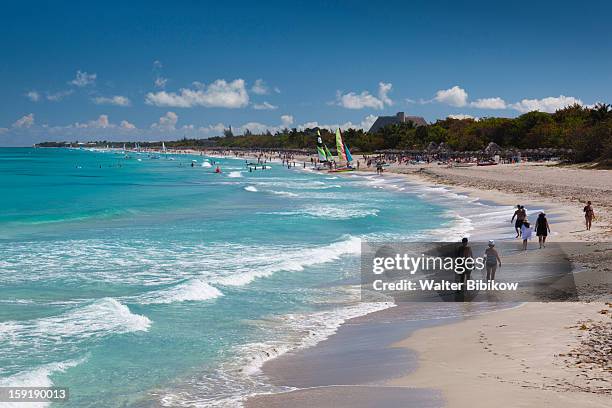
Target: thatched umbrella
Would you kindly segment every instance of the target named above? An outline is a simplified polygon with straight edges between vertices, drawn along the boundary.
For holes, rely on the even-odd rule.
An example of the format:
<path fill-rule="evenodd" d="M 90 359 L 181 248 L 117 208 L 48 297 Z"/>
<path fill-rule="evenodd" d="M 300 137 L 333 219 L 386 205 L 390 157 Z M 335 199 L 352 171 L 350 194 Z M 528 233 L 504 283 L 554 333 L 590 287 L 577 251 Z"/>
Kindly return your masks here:
<path fill-rule="evenodd" d="M 485 147 L 484 152 L 485 154 L 494 155 L 500 153 L 502 150 L 500 146 L 494 142 L 491 142 Z"/>

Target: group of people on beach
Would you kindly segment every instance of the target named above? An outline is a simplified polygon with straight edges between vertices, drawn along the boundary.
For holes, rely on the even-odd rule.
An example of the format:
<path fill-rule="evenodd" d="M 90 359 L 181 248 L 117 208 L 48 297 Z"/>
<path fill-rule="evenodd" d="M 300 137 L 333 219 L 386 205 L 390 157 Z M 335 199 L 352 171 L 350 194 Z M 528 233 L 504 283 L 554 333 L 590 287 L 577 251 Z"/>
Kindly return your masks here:
<path fill-rule="evenodd" d="M 523 244 L 522 249 L 526 251 L 528 242 L 532 238 L 534 230 L 531 225 L 528 219 L 525 207 L 519 204 L 516 211 L 514 213 L 510 222 L 514 223 L 516 238 L 522 237 Z M 544 212 L 540 212 L 535 224 L 535 232 L 539 242 L 539 249 L 545 248 L 546 244 L 546 239 L 550 230 L 550 226 Z"/>

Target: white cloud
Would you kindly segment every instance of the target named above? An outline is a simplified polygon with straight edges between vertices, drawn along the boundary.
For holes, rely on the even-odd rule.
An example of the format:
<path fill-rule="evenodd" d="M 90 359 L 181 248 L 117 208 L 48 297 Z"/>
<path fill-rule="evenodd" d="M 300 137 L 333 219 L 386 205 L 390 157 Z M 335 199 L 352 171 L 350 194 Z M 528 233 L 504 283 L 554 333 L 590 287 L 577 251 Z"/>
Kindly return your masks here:
<path fill-rule="evenodd" d="M 484 109 L 507 109 L 507 104 L 503 99 L 499 97 L 494 97 L 490 98 L 486 98 L 478 99 L 475 101 L 470 103 L 470 106 L 477 108 Z"/>
<path fill-rule="evenodd" d="M 280 88 L 278 87 L 274 87 L 274 92 L 280 94 L 281 92 Z"/>
<path fill-rule="evenodd" d="M 477 120 L 479 119 L 471 115 L 465 114 L 450 114 L 452 115 L 448 115 L 447 118 L 454 119 L 462 120 L 465 119 L 472 119 Z"/>
<path fill-rule="evenodd" d="M 175 112 L 168 111 L 165 115 L 159 118 L 158 122 L 151 125 L 151 128 L 166 131 L 172 131 L 176 129 L 176 125 L 178 121 L 178 116 Z"/>
<path fill-rule="evenodd" d="M 364 109 L 362 108 L 383 109 L 387 105 L 392 105 L 393 101 L 388 97 L 388 93 L 392 90 L 392 83 L 379 82 L 378 97 L 371 94 L 367 91 L 363 91 L 359 94 L 351 92 L 343 94 L 338 90 L 336 97 L 336 104 L 348 109 Z"/>
<path fill-rule="evenodd" d="M 519 102 L 510 105 L 510 107 L 522 113 L 533 111 L 538 111 L 552 113 L 558 110 L 574 104 L 584 105 L 580 99 L 573 97 L 568 97 L 561 95 L 558 97 L 548 97 L 541 99 L 524 99 Z"/>
<path fill-rule="evenodd" d="M 121 128 L 129 130 L 136 129 L 136 127 L 135 125 L 131 123 L 126 120 L 122 120 L 120 123 L 120 126 Z"/>
<path fill-rule="evenodd" d="M 7 133 L 9 129 L 7 128 L 0 128 L 0 134 L 2 134 Z"/>
<path fill-rule="evenodd" d="M 281 117 L 281 121 L 282 125 L 287 127 L 291 126 L 294 122 L 294 119 L 292 115 L 282 115 Z"/>
<path fill-rule="evenodd" d="M 239 79 L 229 82 L 219 79 L 207 86 L 203 84 L 197 84 L 195 90 L 184 88 L 178 93 L 162 91 L 155 93 L 148 93 L 145 98 L 145 102 L 151 105 L 167 107 L 180 107 L 187 108 L 197 106 L 231 108 L 239 108 L 247 106 L 249 102 L 249 97 L 246 89 L 244 80 Z"/>
<path fill-rule="evenodd" d="M 29 128 L 33 126 L 35 122 L 33 113 L 24 116 L 19 119 L 11 125 L 15 128 Z"/>
<path fill-rule="evenodd" d="M 267 85 L 263 80 L 264 79 L 257 79 L 251 89 L 252 92 L 259 95 L 264 95 L 269 93 L 269 89 Z"/>
<path fill-rule="evenodd" d="M 97 73 L 89 74 L 86 72 L 81 72 L 79 69 L 76 74 L 76 78 L 71 81 L 68 83 L 79 87 L 83 87 L 94 84 L 97 77 Z"/>
<path fill-rule="evenodd" d="M 438 90 L 434 99 L 435 101 L 453 106 L 459 107 L 463 107 L 467 104 L 468 96 L 467 92 L 463 89 L 458 86 L 452 86 L 454 87 L 444 90 Z"/>
<path fill-rule="evenodd" d="M 340 124 L 321 124 L 316 121 L 308 122 L 302 124 L 296 127 L 301 130 L 310 128 L 311 129 L 317 127 L 332 130 L 332 131 L 338 128 L 345 130 L 350 128 L 357 129 L 369 130 L 378 117 L 374 115 L 368 115 L 359 123 L 354 123 L 350 121 Z"/>
<path fill-rule="evenodd" d="M 161 69 L 163 66 L 162 62 L 158 60 L 154 60 L 153 63 L 153 67 L 156 69 Z"/>
<path fill-rule="evenodd" d="M 46 99 L 53 102 L 58 102 L 65 98 L 65 97 L 70 95 L 74 92 L 71 90 L 66 90 L 64 91 L 60 91 L 53 93 L 47 93 L 46 95 Z"/>
<path fill-rule="evenodd" d="M 85 123 L 76 122 L 73 127 L 81 129 L 93 128 L 95 129 L 102 128 L 102 129 L 115 127 L 115 125 L 111 124 L 109 120 L 108 115 L 102 114 L 95 120 L 90 121 Z"/>
<path fill-rule="evenodd" d="M 39 101 L 41 97 L 39 93 L 37 91 L 33 90 L 26 93 L 26 97 L 30 99 L 33 102 L 37 102 Z"/>
<path fill-rule="evenodd" d="M 259 104 L 254 104 L 253 107 L 256 110 L 274 110 L 278 109 L 278 106 L 273 105 L 265 101 L 263 103 Z"/>
<path fill-rule="evenodd" d="M 130 99 L 124 96 L 117 95 L 110 97 L 96 97 L 92 99 L 95 104 L 102 105 L 112 105 L 126 107 L 131 105 Z"/>
<path fill-rule="evenodd" d="M 165 88 L 166 85 L 169 79 L 159 76 L 155 79 L 154 83 L 155 87 L 160 88 Z"/>

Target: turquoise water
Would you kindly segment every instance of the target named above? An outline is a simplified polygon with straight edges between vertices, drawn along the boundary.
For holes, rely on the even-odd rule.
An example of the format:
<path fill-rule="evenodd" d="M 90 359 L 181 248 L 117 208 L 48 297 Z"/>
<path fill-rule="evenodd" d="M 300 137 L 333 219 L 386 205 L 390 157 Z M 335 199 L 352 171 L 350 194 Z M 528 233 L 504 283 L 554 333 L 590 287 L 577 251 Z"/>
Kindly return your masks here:
<path fill-rule="evenodd" d="M 230 406 L 253 392 L 274 391 L 258 369 L 262 362 L 295 347 L 306 347 L 330 335 L 345 319 L 389 306 L 383 303 L 363 304 L 355 287 L 359 271 L 360 238 L 419 240 L 454 231 L 459 235 L 466 227 L 448 210 L 450 202 L 461 202 L 461 197 L 446 198 L 449 202 L 428 199 L 441 194 L 372 175 L 339 176 L 273 165 L 271 170 L 246 172 L 243 159 L 178 156 L 153 160 L 145 154 L 131 153 L 129 159 L 118 153 L 80 150 L 19 148 L 0 150 L 0 370 L 0 385 L 67 386 L 71 392 L 66 407 L 121 406 L 188 406 L 192 404 Z M 224 173 L 218 174 L 202 164 L 205 159 L 218 161 Z"/>

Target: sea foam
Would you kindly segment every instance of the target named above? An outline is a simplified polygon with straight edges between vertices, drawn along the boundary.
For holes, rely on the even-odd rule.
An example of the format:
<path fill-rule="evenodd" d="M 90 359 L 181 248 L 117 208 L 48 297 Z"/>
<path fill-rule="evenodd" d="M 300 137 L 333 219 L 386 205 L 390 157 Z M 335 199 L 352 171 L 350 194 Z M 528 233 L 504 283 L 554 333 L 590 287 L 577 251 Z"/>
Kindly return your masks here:
<path fill-rule="evenodd" d="M 223 293 L 216 288 L 210 285 L 206 282 L 200 279 L 190 279 L 175 286 L 168 289 L 153 291 L 146 294 L 140 297 L 139 302 L 145 304 L 166 304 L 178 302 L 193 301 L 200 301 L 212 299 L 223 296 Z"/>

